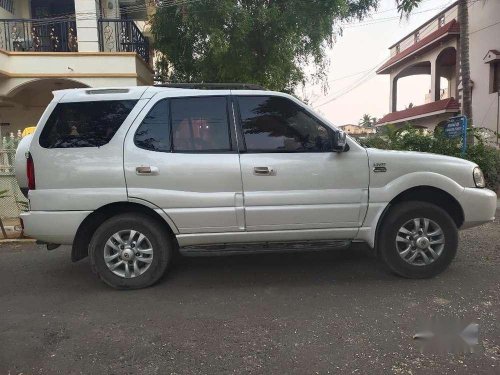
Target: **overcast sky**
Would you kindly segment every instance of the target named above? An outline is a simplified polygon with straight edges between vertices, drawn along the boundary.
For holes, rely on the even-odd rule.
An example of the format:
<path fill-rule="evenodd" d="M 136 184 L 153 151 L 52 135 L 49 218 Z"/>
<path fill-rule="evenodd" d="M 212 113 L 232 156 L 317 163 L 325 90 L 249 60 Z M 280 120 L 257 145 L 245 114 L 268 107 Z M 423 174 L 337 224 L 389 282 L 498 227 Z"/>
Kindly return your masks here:
<path fill-rule="evenodd" d="M 309 104 L 335 124 L 340 125 L 351 123 L 356 124 L 365 112 L 378 118 L 389 112 L 389 75 L 378 75 L 368 72 L 389 57 L 388 47 L 438 13 L 454 0 L 425 0 L 408 20 L 404 18 L 400 20 L 396 9 L 395 0 L 382 0 L 379 9 L 370 17 L 360 22 L 347 25 L 342 36 L 338 38 L 335 44 L 329 53 L 331 64 L 329 68 L 328 77 L 330 89 L 325 96 L 319 86 L 308 85 L 301 95 L 309 100 Z M 416 105 L 423 104 L 425 99 L 425 95 L 430 88 L 430 76 L 418 76 L 405 78 L 400 80 L 398 109 L 402 109 L 411 102 Z M 354 89 L 353 86 L 360 82 L 364 82 Z"/>

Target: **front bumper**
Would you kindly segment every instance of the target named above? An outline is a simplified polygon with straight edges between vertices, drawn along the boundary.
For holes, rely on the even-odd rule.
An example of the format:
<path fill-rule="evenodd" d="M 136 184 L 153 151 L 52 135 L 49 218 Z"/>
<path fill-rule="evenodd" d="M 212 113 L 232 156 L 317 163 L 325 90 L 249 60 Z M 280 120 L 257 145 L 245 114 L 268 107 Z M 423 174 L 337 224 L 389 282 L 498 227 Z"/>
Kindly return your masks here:
<path fill-rule="evenodd" d="M 471 228 L 494 220 L 497 207 L 497 195 L 492 191 L 488 189 L 472 188 L 465 188 L 459 200 L 464 212 L 464 222 L 460 229 Z"/>
<path fill-rule="evenodd" d="M 73 243 L 73 240 L 80 225 L 83 221 L 92 211 L 29 211 L 20 215 L 24 226 L 24 233 L 30 237 L 44 242 L 58 244 L 69 245 Z"/>

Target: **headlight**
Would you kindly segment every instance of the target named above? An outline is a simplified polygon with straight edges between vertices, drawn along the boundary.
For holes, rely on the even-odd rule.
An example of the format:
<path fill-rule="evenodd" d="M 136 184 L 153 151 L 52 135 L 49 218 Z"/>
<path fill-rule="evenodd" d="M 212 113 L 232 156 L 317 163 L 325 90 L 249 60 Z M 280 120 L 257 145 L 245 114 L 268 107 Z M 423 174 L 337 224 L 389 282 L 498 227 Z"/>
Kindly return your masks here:
<path fill-rule="evenodd" d="M 483 173 L 479 167 L 476 167 L 473 172 L 473 176 L 476 187 L 480 188 L 484 188 L 485 186 L 485 179 Z"/>

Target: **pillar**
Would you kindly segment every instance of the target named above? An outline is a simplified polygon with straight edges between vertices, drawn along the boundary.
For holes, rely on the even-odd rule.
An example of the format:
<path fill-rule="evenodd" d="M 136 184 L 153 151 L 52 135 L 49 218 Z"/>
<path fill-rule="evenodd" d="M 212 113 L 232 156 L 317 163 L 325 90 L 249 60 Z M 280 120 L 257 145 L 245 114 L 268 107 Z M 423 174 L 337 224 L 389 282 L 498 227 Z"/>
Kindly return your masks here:
<path fill-rule="evenodd" d="M 99 52 L 99 39 L 98 20 L 100 12 L 98 0 L 75 0 L 75 5 L 76 21 L 78 40 L 78 52 Z"/>

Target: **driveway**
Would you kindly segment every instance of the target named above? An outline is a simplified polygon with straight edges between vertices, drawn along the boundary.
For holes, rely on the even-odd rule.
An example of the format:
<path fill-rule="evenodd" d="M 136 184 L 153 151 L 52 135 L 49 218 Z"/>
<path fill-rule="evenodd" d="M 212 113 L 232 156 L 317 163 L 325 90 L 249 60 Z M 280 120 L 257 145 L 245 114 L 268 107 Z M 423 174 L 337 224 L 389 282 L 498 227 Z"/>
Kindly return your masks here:
<path fill-rule="evenodd" d="M 323 374 L 330 373 L 381 374 L 478 373 L 500 374 L 500 226 L 498 222 L 462 232 L 458 258 L 444 274 L 429 280 L 405 280 L 387 273 L 366 247 L 357 244 L 348 249 L 298 254 L 269 254 L 246 256 L 182 259 L 158 285 L 145 290 L 126 292 L 111 290 L 91 273 L 87 260 L 71 264 L 67 247 L 48 252 L 30 243 L 0 243 L 0 374 L 232 374 Z M 418 343 L 413 340 L 418 321 L 435 316 L 460 318 L 480 324 L 480 344 L 474 354 L 420 354 Z"/>

